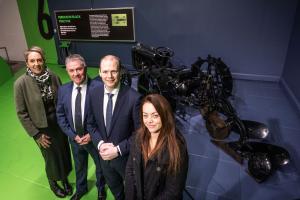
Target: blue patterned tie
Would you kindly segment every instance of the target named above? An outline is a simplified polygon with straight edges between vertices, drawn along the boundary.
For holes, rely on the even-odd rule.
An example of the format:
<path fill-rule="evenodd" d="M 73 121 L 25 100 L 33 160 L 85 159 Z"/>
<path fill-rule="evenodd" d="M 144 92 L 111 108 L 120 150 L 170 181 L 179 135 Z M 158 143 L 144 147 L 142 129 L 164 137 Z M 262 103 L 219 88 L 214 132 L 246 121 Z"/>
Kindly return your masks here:
<path fill-rule="evenodd" d="M 77 87 L 78 92 L 76 96 L 75 103 L 75 124 L 76 134 L 81 136 L 82 135 L 84 134 L 84 131 L 82 123 L 82 119 L 81 104 L 81 87 Z"/>
<path fill-rule="evenodd" d="M 114 94 L 108 93 L 107 92 L 108 98 L 108 99 L 106 111 L 106 131 L 109 136 L 109 132 L 112 118 L 113 105 L 112 98 Z"/>

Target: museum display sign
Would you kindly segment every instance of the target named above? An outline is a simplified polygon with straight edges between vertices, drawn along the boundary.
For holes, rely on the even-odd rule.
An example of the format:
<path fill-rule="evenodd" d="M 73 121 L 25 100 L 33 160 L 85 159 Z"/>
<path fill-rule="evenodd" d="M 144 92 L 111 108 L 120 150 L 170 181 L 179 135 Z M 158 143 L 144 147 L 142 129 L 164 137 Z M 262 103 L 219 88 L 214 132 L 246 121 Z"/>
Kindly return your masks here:
<path fill-rule="evenodd" d="M 133 42 L 135 41 L 134 18 L 134 7 L 123 7 L 121 8 L 106 8 L 98 9 L 76 10 L 58 10 L 54 11 L 55 16 L 56 20 L 57 31 L 59 40 L 80 41 L 112 41 Z"/>

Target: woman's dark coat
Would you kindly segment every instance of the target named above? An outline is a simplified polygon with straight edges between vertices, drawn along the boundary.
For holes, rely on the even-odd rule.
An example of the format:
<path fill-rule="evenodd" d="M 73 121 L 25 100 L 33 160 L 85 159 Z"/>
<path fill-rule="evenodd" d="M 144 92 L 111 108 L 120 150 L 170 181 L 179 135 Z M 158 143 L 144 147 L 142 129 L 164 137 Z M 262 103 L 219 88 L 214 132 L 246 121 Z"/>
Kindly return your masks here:
<path fill-rule="evenodd" d="M 149 160 L 146 166 L 150 168 L 147 180 L 143 181 L 144 177 L 143 166 L 143 160 L 141 151 L 141 147 L 140 143 L 133 137 L 129 158 L 127 164 L 126 170 L 125 185 L 125 191 L 126 199 L 129 200 L 141 199 L 142 200 L 160 200 L 158 199 L 169 200 L 167 199 L 173 200 L 182 199 L 182 193 L 184 188 L 187 175 L 188 167 L 188 155 L 186 147 L 184 140 L 180 140 L 180 154 L 182 162 L 179 171 L 177 175 L 172 175 L 167 173 L 167 169 L 169 162 L 169 154 L 166 148 L 163 152 L 160 161 L 156 157 Z"/>

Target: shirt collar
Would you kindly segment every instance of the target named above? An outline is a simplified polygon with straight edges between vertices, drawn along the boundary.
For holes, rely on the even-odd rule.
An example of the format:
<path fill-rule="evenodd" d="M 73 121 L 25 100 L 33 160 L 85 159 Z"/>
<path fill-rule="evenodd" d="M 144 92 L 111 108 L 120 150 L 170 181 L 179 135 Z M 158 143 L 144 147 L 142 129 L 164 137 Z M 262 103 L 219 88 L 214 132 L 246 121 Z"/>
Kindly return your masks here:
<path fill-rule="evenodd" d="M 84 82 L 79 85 L 77 85 L 77 84 L 73 82 L 73 88 L 82 87 L 83 87 L 87 85 L 88 78 L 86 77 L 84 81 L 82 81 Z"/>
<path fill-rule="evenodd" d="M 104 90 L 105 94 L 106 94 L 110 93 L 115 95 L 118 94 L 118 93 L 120 89 L 120 85 L 121 85 L 119 82 L 118 86 L 111 91 L 108 91 L 105 85 L 104 86 Z"/>

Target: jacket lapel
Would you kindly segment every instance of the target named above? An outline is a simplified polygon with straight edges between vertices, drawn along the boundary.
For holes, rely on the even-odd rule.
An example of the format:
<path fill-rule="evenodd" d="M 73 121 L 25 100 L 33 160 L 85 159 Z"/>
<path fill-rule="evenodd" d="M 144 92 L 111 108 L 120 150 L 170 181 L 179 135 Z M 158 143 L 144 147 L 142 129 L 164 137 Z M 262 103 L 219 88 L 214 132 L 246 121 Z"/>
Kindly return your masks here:
<path fill-rule="evenodd" d="M 101 85 L 99 92 L 97 95 L 97 96 L 98 97 L 94 98 L 98 100 L 95 102 L 97 106 L 93 107 L 95 108 L 99 108 L 99 112 L 95 112 L 93 113 L 97 113 L 98 117 L 96 118 L 98 118 L 100 122 L 100 126 L 102 126 L 98 128 L 101 130 L 104 130 L 106 134 L 103 135 L 103 137 L 107 138 L 106 128 L 105 126 L 103 112 L 103 106 L 104 90 L 104 85 L 105 84 Z"/>
<path fill-rule="evenodd" d="M 125 100 L 124 95 L 125 95 L 128 88 L 126 88 L 126 86 L 121 85 L 117 98 L 115 106 L 113 113 L 112 119 L 109 132 L 111 132 L 112 126 L 113 128 L 115 123 L 117 119 L 117 117 L 118 117 L 123 105 L 124 105 L 123 102 Z"/>
<path fill-rule="evenodd" d="M 74 129 L 73 119 L 72 110 L 72 94 L 73 86 L 73 82 L 70 82 L 67 87 L 66 89 L 68 89 L 64 92 L 66 92 L 66 97 L 65 101 L 68 101 L 66 102 L 67 106 L 67 110 L 70 112 L 67 113 L 67 117 L 69 121 L 70 123 L 71 121 L 71 128 Z"/>
<path fill-rule="evenodd" d="M 89 77 L 86 78 L 88 78 L 87 83 L 86 97 L 85 101 L 85 105 L 84 112 L 85 110 L 84 115 L 84 119 L 83 117 L 84 121 L 84 125 L 86 120 L 88 109 L 89 109 L 88 105 L 89 97 L 88 92 L 89 94 L 89 89 L 90 83 L 91 81 Z"/>
<path fill-rule="evenodd" d="M 131 145 L 135 145 L 135 151 L 132 152 L 136 152 L 135 155 L 136 162 L 134 168 L 136 168 L 135 172 L 136 174 L 136 184 L 138 185 L 137 190 L 137 194 L 139 198 L 142 198 L 144 195 L 143 189 L 144 187 L 142 186 L 143 184 L 142 178 L 143 166 L 144 163 L 143 162 L 142 154 L 140 144 L 141 146 L 140 142 L 137 143 L 136 144 L 135 139 Z"/>

